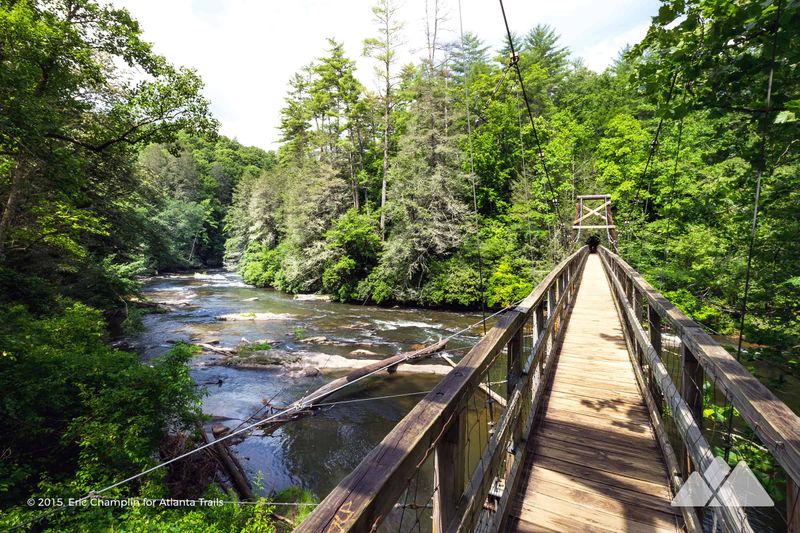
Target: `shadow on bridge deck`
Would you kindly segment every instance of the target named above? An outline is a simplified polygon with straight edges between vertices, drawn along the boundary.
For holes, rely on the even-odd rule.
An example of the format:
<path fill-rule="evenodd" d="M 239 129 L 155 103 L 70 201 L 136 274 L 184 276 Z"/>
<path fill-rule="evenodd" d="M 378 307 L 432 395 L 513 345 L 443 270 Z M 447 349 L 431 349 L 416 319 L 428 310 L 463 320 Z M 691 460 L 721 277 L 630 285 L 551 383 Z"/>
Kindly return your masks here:
<path fill-rule="evenodd" d="M 615 532 L 676 531 L 681 529 L 682 520 L 679 510 L 670 507 L 671 496 L 667 473 L 627 351 L 622 328 L 600 258 L 593 254 L 588 257 L 581 283 L 539 422 L 529 443 L 523 479 L 509 518 L 509 531 L 611 531 Z"/>

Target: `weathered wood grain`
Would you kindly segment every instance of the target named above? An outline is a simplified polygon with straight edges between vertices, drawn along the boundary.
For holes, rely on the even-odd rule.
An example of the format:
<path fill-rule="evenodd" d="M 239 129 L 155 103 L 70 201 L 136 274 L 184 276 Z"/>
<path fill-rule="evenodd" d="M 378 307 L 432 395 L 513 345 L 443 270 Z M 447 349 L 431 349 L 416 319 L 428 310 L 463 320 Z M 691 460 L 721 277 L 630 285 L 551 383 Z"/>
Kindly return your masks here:
<path fill-rule="evenodd" d="M 683 518 L 669 504 L 672 498 L 668 475 L 649 420 L 648 410 L 640 394 L 625 342 L 623 331 L 599 257 L 595 255 L 587 259 L 582 281 L 557 361 L 541 423 L 535 429 L 528 448 L 526 479 L 511 512 L 510 526 L 517 531 L 566 530 L 595 531 L 678 531 Z"/>
<path fill-rule="evenodd" d="M 601 248 L 600 253 L 605 256 L 614 269 L 620 269 L 641 292 L 644 297 L 661 319 L 670 323 L 682 341 L 696 358 L 709 380 L 715 383 L 729 398 L 742 417 L 796 484 L 800 483 L 800 418 L 721 346 L 716 342 L 695 322 L 689 318 L 646 281 L 620 257 L 609 250 Z"/>

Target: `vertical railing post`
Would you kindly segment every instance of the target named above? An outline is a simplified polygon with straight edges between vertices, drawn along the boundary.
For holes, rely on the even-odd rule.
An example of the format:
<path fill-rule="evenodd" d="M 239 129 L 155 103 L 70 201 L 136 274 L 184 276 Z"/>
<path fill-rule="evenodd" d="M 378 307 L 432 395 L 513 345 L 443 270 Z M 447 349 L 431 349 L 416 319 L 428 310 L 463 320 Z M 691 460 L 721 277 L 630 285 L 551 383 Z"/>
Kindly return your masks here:
<path fill-rule="evenodd" d="M 533 346 L 536 346 L 537 344 L 542 338 L 545 320 L 544 315 L 544 302 L 540 302 L 535 306 L 534 313 L 534 326 L 535 336 Z M 543 364 L 546 358 L 544 353 L 545 347 L 542 347 L 542 355 L 538 359 L 537 371 L 540 376 L 543 369 Z"/>
<path fill-rule="evenodd" d="M 662 349 L 661 318 L 657 311 L 652 305 L 648 305 L 647 310 L 648 315 L 649 333 L 650 342 L 654 349 L 658 358 L 662 359 L 663 350 Z M 660 414 L 663 409 L 662 395 L 657 385 L 654 381 L 654 377 L 652 368 L 648 367 L 648 381 L 652 395 Z"/>
<path fill-rule="evenodd" d="M 633 305 L 633 299 L 632 295 L 633 291 L 633 284 L 630 276 L 626 275 L 624 279 L 624 285 L 626 298 L 629 304 Z M 635 312 L 635 307 L 634 310 Z"/>
<path fill-rule="evenodd" d="M 545 320 L 544 315 L 544 302 L 539 302 L 536 306 L 534 312 L 534 320 L 535 336 L 533 344 L 535 345 L 541 337 L 544 327 Z"/>
<path fill-rule="evenodd" d="M 454 518 L 457 504 L 464 490 L 465 474 L 466 424 L 467 410 L 462 409 L 460 413 L 456 415 L 436 446 L 434 457 L 434 487 L 437 487 L 433 501 L 433 521 L 434 531 L 446 531 L 450 521 Z"/>
<path fill-rule="evenodd" d="M 791 477 L 787 475 L 787 489 L 786 493 L 787 511 L 787 533 L 800 533 L 800 500 L 798 500 L 798 492 L 800 489 Z"/>
<path fill-rule="evenodd" d="M 632 278 L 630 278 L 631 287 L 631 303 L 633 308 L 635 320 L 640 324 L 642 324 L 643 320 L 642 295 Z M 644 364 L 644 350 L 639 342 L 635 342 L 636 352 L 637 359 L 640 367 Z M 632 328 L 636 327 L 632 324 Z"/>
<path fill-rule="evenodd" d="M 632 280 L 632 303 L 636 318 L 640 324 L 643 322 L 643 314 L 642 297 L 641 293 Z"/>
<path fill-rule="evenodd" d="M 524 339 L 526 326 L 531 319 L 529 314 L 514 336 L 508 344 L 507 365 L 507 398 L 510 399 L 522 377 L 524 352 Z M 510 441 L 509 453 L 515 454 L 517 447 L 523 438 L 523 422 L 524 418 L 521 417 L 514 421 L 514 425 L 513 434 Z M 529 354 L 528 357 L 533 356 Z"/>
<path fill-rule="evenodd" d="M 701 431 L 703 426 L 703 390 L 704 374 L 703 369 L 695 356 L 687 346 L 685 342 L 682 342 L 681 349 L 681 366 L 680 387 L 681 395 L 688 406 Z M 688 479 L 689 475 L 694 469 L 689 458 L 688 450 L 684 445 L 683 452 L 683 458 L 681 467 L 683 471 L 684 479 Z"/>
<path fill-rule="evenodd" d="M 549 342 L 552 344 L 559 330 L 559 320 L 554 315 L 555 310 L 557 303 L 557 283 L 555 280 L 550 286 L 548 290 L 548 319 L 552 318 L 553 322 L 551 332 L 549 338 Z"/>
<path fill-rule="evenodd" d="M 526 319 L 509 342 L 507 346 L 507 387 L 508 397 L 510 397 L 522 373 L 523 345 Z"/>

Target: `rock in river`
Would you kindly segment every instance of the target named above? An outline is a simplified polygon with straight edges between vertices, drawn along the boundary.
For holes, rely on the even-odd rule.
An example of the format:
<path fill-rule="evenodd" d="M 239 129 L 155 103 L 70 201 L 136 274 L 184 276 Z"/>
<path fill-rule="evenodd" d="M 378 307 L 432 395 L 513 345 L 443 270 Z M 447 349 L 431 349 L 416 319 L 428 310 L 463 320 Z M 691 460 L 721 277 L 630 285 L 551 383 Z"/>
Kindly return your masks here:
<path fill-rule="evenodd" d="M 284 313 L 262 313 L 246 312 L 244 313 L 237 313 L 220 315 L 215 317 L 216 320 L 221 321 L 261 321 L 284 320 L 290 320 L 296 317 L 292 315 Z"/>

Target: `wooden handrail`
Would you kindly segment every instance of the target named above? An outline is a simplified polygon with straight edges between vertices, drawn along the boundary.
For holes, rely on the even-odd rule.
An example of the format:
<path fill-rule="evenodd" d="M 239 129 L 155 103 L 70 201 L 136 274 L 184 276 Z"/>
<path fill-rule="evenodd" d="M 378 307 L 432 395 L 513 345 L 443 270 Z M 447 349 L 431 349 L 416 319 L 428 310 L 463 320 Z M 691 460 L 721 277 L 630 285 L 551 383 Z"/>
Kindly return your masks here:
<path fill-rule="evenodd" d="M 617 255 L 601 246 L 601 253 L 613 264 L 622 269 L 625 275 L 662 319 L 668 320 L 676 334 L 696 358 L 711 381 L 722 390 L 742 417 L 796 484 L 800 481 L 800 418 L 719 344 L 710 337 L 699 324 L 688 317 L 654 288 L 637 272 Z"/>
<path fill-rule="evenodd" d="M 496 430 L 484 452 L 491 464 L 496 463 L 514 434 L 521 434 L 519 425 L 528 425 L 532 417 L 528 416 L 520 423 L 524 387 L 529 386 L 533 360 L 555 345 L 559 335 L 563 334 L 563 321 L 568 302 L 573 300 L 588 250 L 583 247 L 559 264 L 522 303 L 506 313 L 442 380 L 364 459 L 323 501 L 297 529 L 306 532 L 358 530 L 367 531 L 374 529 L 390 512 L 425 460 L 435 452 L 437 463 L 447 459 L 463 444 L 467 399 L 478 390 L 481 381 L 502 350 L 509 348 L 509 380 L 515 384 Z M 473 521 L 468 517 L 481 510 L 492 479 L 486 479 L 487 469 L 480 475 L 475 474 L 465 483 L 459 471 L 463 466 L 456 460 L 453 464 L 437 464 L 441 478 L 434 500 L 434 512 L 440 525 L 437 529 L 461 528 Z M 525 361 L 521 360 L 523 327 L 530 319 L 535 319 L 533 348 Z M 518 474 L 523 454 L 519 453 L 514 462 Z M 543 320 L 545 304 L 548 308 L 547 321 Z M 451 475 L 449 479 L 441 473 L 446 469 Z"/>
<path fill-rule="evenodd" d="M 657 387 L 666 402 L 684 446 L 686 454 L 694 467 L 702 473 L 708 469 L 714 459 L 714 454 L 702 431 L 702 425 L 693 412 L 693 405 L 681 394 L 686 392 L 679 389 L 673 381 L 658 352 L 652 344 L 641 323 L 641 303 L 632 284 L 622 282 L 610 263 L 605 248 L 601 252 L 602 260 L 612 286 L 612 291 L 620 309 L 622 321 L 628 342 L 637 358 L 633 361 L 635 370 L 641 363 L 646 363 L 650 371 L 650 379 Z M 750 525 L 746 514 L 736 501 L 735 495 L 724 485 L 718 488 L 717 497 L 722 501 L 731 504 L 722 506 L 719 510 L 723 526 L 726 531 L 736 531 L 740 533 L 752 533 L 753 529 Z M 650 413 L 658 421 L 653 424 L 656 429 L 661 423 L 660 413 Z M 689 473 L 687 469 L 679 473 L 685 479 Z M 666 460 L 668 456 L 668 449 L 661 448 Z M 642 386 L 642 393 L 645 397 L 650 393 Z M 693 519 L 685 514 L 685 518 Z"/>
<path fill-rule="evenodd" d="M 642 387 L 644 395 L 651 399 L 659 393 L 668 404 L 683 443 L 683 460 L 677 477 L 687 478 L 693 469 L 703 473 L 714 456 L 702 434 L 703 404 L 702 384 L 706 378 L 722 391 L 775 460 L 787 472 L 787 494 L 794 494 L 800 481 L 800 418 L 697 324 L 643 279 L 641 275 L 617 255 L 601 246 L 600 253 L 621 312 L 626 331 L 641 364 L 647 362 L 649 383 Z M 661 361 L 661 325 L 666 320 L 681 343 L 681 363 L 680 388 L 676 387 Z M 715 509 L 728 531 L 752 531 L 747 514 L 738 505 L 736 496 L 722 486 L 718 496 L 726 505 Z M 793 500 L 787 498 L 787 521 L 792 531 L 800 522 L 800 510 Z M 644 331 L 643 322 L 649 322 L 649 335 Z M 655 417 L 660 423 L 660 412 L 650 412 Z"/>

